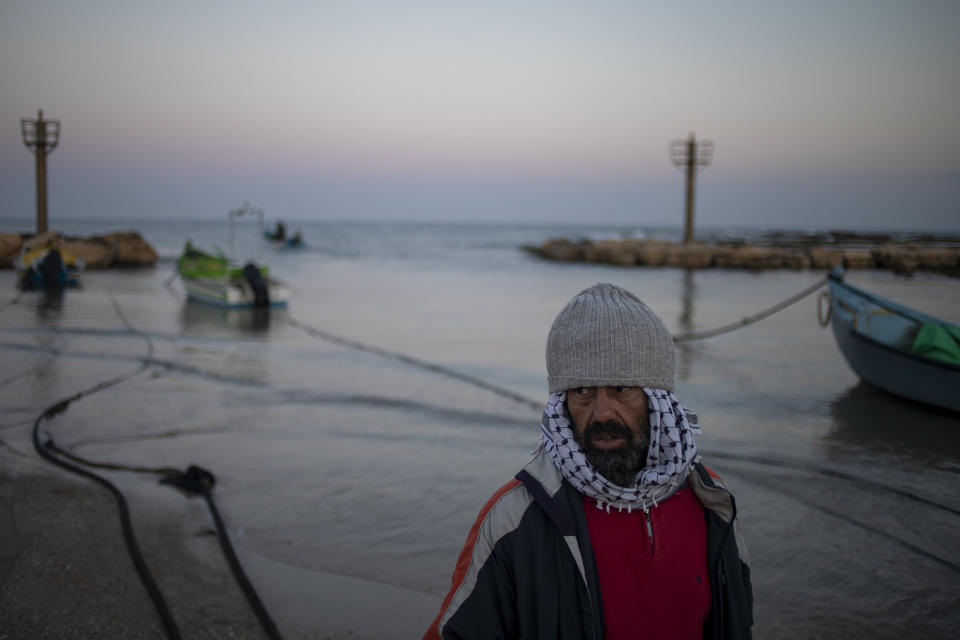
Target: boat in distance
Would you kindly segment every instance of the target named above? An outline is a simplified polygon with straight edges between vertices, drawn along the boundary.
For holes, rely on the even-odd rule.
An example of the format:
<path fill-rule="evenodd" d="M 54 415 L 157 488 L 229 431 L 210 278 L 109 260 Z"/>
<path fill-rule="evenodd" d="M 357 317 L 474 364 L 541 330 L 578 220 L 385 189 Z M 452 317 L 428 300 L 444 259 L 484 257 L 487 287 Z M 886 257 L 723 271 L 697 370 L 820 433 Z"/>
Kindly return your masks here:
<path fill-rule="evenodd" d="M 823 323 L 829 322 L 839 348 L 850 366 L 861 379 L 883 390 L 901 397 L 960 413 L 960 327 L 860 289 L 844 281 L 844 271 L 837 267 L 829 275 L 829 316 Z"/>
<path fill-rule="evenodd" d="M 226 256 L 206 252 L 195 247 L 188 241 L 177 263 L 177 269 L 189 299 L 206 304 L 226 308 L 265 307 L 282 307 L 287 305 L 290 295 L 289 288 L 281 282 L 271 277 L 267 266 L 248 263 L 242 267 L 232 264 Z"/>
<path fill-rule="evenodd" d="M 183 252 L 177 262 L 177 271 L 187 292 L 188 299 L 207 304 L 224 308 L 267 307 L 282 307 L 287 305 L 290 297 L 290 290 L 284 283 L 272 277 L 267 266 L 249 262 L 241 267 L 221 252 L 212 253 L 195 247 L 188 239 Z M 246 215 L 256 215 L 262 232 L 263 210 L 249 207 L 246 202 L 243 207 L 229 212 L 231 253 L 233 253 L 234 219 Z"/>

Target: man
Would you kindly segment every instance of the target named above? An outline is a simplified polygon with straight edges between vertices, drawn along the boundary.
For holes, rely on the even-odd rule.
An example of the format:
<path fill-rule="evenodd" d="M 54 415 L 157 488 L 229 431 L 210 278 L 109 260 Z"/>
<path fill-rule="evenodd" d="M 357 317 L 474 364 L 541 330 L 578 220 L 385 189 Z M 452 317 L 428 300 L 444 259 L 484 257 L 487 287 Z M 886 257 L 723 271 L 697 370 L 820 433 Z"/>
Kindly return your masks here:
<path fill-rule="evenodd" d="M 530 462 L 483 506 L 456 564 L 452 587 L 425 639 L 445 638 L 602 639 L 611 640 L 634 639 L 751 638 L 752 594 L 746 550 L 741 541 L 734 499 L 715 475 L 700 463 L 692 435 L 699 432 L 695 415 L 682 407 L 673 394 L 676 357 L 672 338 L 661 320 L 636 295 L 602 282 L 579 293 L 560 311 L 548 334 L 546 360 L 550 395 L 541 422 L 541 443 Z"/>

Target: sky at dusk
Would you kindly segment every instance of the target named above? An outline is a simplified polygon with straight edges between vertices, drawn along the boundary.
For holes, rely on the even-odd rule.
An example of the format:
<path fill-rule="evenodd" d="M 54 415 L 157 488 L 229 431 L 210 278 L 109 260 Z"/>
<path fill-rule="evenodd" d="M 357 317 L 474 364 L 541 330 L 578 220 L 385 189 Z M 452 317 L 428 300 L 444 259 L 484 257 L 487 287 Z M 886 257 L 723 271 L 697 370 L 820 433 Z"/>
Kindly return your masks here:
<path fill-rule="evenodd" d="M 695 134 L 716 144 L 712 164 L 698 175 L 697 220 L 703 226 L 750 225 L 808 228 L 960 229 L 960 2 L 863 0 L 792 2 L 566 2 L 345 1 L 191 2 L 0 0 L 0 218 L 31 217 L 35 210 L 33 158 L 21 142 L 20 119 L 43 113 L 62 122 L 60 144 L 48 159 L 51 227 L 58 217 L 223 217 L 246 198 L 273 217 L 310 219 L 568 222 L 681 225 L 684 177 L 670 162 L 669 142 Z"/>

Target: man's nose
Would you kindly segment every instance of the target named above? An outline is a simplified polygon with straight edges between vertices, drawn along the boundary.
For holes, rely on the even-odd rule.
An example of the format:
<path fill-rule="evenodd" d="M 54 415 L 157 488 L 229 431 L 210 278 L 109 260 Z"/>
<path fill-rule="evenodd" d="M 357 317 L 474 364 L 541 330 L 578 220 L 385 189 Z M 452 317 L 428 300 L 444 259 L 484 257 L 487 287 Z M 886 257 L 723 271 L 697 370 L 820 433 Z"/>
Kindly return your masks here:
<path fill-rule="evenodd" d="M 603 422 L 617 418 L 615 402 L 608 388 L 599 388 L 596 395 L 593 420 L 599 422 Z"/>

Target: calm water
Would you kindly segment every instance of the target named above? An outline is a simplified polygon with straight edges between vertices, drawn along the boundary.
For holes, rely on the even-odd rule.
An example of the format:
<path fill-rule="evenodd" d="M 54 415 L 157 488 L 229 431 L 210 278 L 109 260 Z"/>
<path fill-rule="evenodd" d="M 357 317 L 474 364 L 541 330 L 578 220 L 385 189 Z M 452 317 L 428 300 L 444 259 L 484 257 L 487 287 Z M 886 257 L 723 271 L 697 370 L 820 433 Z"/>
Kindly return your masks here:
<path fill-rule="evenodd" d="M 525 462 L 537 441 L 539 411 L 532 406 L 399 360 L 319 340 L 288 324 L 289 318 L 344 338 L 443 365 L 541 402 L 546 396 L 543 348 L 555 312 L 577 291 L 598 281 L 612 281 L 641 295 L 676 333 L 714 328 L 769 306 L 820 279 L 821 273 L 652 270 L 541 263 L 517 249 L 553 236 L 677 235 L 677 230 L 551 227 L 314 223 L 301 225 L 309 247 L 300 251 L 258 250 L 255 224 L 237 226 L 236 253 L 257 256 L 294 289 L 290 308 L 264 318 L 187 304 L 179 283 L 164 287 L 185 240 L 229 248 L 227 226 L 220 223 L 73 221 L 60 228 L 82 234 L 137 227 L 161 253 L 161 263 L 153 270 L 85 273 L 84 288 L 53 302 L 28 294 L 0 311 L 0 353 L 3 359 L 0 439 L 28 453 L 30 421 L 51 402 L 136 366 L 151 340 L 158 365 L 127 382 L 74 404 L 47 427 L 61 445 L 89 458 L 155 466 L 199 463 L 218 474 L 218 500 L 242 552 L 292 569 L 273 575 L 264 600 L 278 602 L 269 590 L 290 576 L 310 598 L 278 604 L 280 629 L 331 628 L 330 610 L 320 613 L 339 583 L 308 578 L 333 575 L 396 602 L 390 623 L 372 620 L 351 623 L 358 637 L 410 637 L 429 622 L 447 586 L 457 552 L 481 504 Z M 677 395 L 702 417 L 701 453 L 735 491 L 753 563 L 758 637 L 953 637 L 960 617 L 960 515 L 885 489 L 905 490 L 955 510 L 960 509 L 960 419 L 900 401 L 858 383 L 827 331 L 818 326 L 814 296 L 774 316 L 733 334 L 681 345 Z M 853 272 L 850 282 L 948 320 L 960 322 L 960 280 L 921 274 L 910 279 L 883 272 Z M 125 488 L 142 501 L 156 488 L 126 477 Z M 0 288 L 14 298 L 13 273 L 0 271 Z M 143 335 L 129 333 L 111 300 Z"/>

